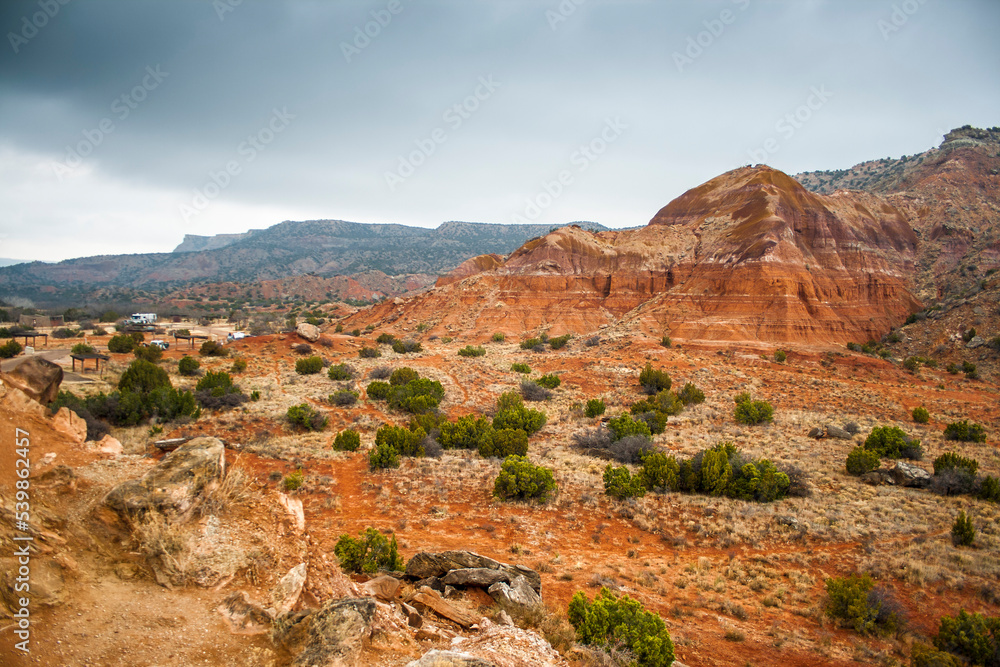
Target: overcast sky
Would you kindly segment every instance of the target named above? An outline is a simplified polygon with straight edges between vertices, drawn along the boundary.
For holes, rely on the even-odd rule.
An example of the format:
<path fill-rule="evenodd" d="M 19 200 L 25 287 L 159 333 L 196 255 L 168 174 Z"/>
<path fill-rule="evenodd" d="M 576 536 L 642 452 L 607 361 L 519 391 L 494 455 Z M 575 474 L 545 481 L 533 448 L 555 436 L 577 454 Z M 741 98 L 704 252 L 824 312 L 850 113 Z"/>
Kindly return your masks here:
<path fill-rule="evenodd" d="M 2 0 L 0 24 L 0 257 L 51 260 L 98 254 L 170 251 L 185 235 L 241 232 L 287 220 L 337 219 L 434 227 L 446 220 L 559 224 L 588 219 L 613 227 L 642 225 L 675 196 L 729 169 L 761 161 L 792 174 L 804 170 L 844 168 L 867 159 L 916 153 L 937 145 L 945 131 L 961 125 L 1000 126 L 1000 3 L 995 0 L 746 0 L 641 2 L 585 0 L 387 0 L 372 2 Z"/>

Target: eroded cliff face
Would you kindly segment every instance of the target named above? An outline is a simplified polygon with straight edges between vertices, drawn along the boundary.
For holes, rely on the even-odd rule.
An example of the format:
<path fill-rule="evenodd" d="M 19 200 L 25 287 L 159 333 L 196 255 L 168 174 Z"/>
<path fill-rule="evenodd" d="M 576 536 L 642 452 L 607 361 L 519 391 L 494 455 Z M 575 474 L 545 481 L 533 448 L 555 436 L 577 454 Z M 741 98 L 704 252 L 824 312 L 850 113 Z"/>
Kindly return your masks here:
<path fill-rule="evenodd" d="M 644 229 L 593 233 L 571 226 L 530 241 L 499 264 L 492 256 L 471 259 L 426 294 L 385 304 L 356 315 L 356 321 L 386 325 L 400 320 L 430 323 L 445 332 L 476 331 L 486 335 L 495 331 L 516 334 L 544 329 L 555 335 L 567 332 L 583 334 L 620 321 L 656 335 L 666 334 L 683 339 L 842 342 L 878 337 L 921 306 L 908 290 L 917 239 L 902 213 L 874 195 L 842 192 L 828 197 L 809 192 L 787 175 L 767 167 L 745 168 L 726 173 L 682 195 L 658 212 Z"/>

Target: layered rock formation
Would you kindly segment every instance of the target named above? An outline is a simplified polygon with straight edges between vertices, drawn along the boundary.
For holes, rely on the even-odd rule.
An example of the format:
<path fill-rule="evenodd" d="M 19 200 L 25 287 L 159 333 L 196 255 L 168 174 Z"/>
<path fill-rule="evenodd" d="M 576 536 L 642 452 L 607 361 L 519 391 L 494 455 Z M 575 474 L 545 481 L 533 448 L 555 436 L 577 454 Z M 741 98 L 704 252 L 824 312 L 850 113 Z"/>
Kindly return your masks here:
<path fill-rule="evenodd" d="M 789 176 L 765 166 L 730 171 L 680 196 L 657 213 L 646 227 L 630 231 L 594 233 L 570 226 L 528 242 L 498 265 L 493 257 L 472 259 L 426 294 L 381 305 L 353 316 L 353 322 L 382 325 L 398 322 L 426 322 L 446 331 L 501 331 L 517 334 L 544 329 L 555 335 L 567 332 L 582 334 L 624 319 L 655 335 L 666 334 L 685 339 L 841 342 L 878 337 L 921 306 L 909 291 L 908 276 L 912 273 L 917 239 L 901 212 L 873 195 L 841 192 L 829 197 L 811 193 Z"/>

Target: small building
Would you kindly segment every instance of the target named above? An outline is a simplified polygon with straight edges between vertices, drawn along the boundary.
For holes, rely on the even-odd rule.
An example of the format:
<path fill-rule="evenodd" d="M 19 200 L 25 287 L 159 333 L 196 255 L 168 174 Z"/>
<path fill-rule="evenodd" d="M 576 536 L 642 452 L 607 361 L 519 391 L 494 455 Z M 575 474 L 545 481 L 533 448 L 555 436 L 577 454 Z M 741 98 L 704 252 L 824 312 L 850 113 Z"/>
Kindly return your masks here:
<path fill-rule="evenodd" d="M 60 327 L 64 326 L 64 317 L 61 315 L 32 315 L 20 314 L 18 323 L 22 326 L 34 328 L 43 327 Z"/>

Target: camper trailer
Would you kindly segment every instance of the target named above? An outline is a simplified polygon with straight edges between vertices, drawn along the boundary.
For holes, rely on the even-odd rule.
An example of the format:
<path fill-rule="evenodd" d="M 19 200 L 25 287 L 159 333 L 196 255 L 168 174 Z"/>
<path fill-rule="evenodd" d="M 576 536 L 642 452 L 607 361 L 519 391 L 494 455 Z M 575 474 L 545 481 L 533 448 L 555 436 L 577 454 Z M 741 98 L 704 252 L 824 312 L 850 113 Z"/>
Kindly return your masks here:
<path fill-rule="evenodd" d="M 135 325 L 150 325 L 155 323 L 157 319 L 157 315 L 154 313 L 133 313 L 130 318 L 128 323 Z"/>

